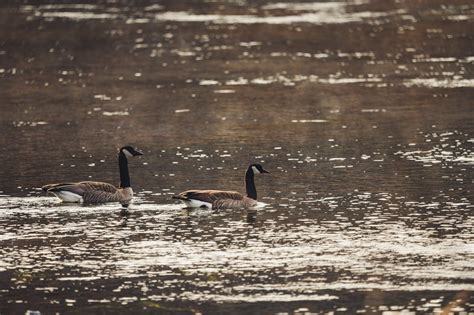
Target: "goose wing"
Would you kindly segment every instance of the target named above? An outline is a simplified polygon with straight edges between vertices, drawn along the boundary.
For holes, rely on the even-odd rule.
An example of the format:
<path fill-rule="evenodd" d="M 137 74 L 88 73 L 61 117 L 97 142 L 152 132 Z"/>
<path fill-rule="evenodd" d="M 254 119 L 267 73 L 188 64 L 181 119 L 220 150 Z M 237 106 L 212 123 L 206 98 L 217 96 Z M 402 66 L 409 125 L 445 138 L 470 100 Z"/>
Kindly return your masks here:
<path fill-rule="evenodd" d="M 101 191 L 109 193 L 115 193 L 118 189 L 113 185 L 103 182 L 89 181 L 82 181 L 84 182 L 73 183 L 69 182 L 67 183 L 63 183 L 49 184 L 42 187 L 44 191 L 56 192 L 61 191 L 68 191 L 82 196 L 86 192 Z"/>
<path fill-rule="evenodd" d="M 57 184 L 51 184 L 43 186 L 42 189 L 45 191 L 55 193 L 53 192 L 58 192 L 65 191 L 73 193 L 82 197 L 85 191 L 84 188 L 79 185 L 77 184 L 79 183 L 59 183 Z"/>
<path fill-rule="evenodd" d="M 105 191 L 101 190 L 92 190 L 88 191 L 85 191 L 83 195 L 83 199 L 85 203 L 94 204 L 98 203 L 117 202 L 121 202 L 123 197 L 118 191 L 114 192 Z"/>
<path fill-rule="evenodd" d="M 91 204 L 100 203 L 113 202 L 117 201 L 121 201 L 122 197 L 123 196 L 119 193 L 119 189 L 112 185 L 104 182 L 88 181 L 84 181 L 76 184 L 76 188 L 83 190 L 82 196 L 85 203 L 93 203 Z"/>
<path fill-rule="evenodd" d="M 218 200 L 228 199 L 233 200 L 241 200 L 245 197 L 241 193 L 233 191 L 206 190 L 190 190 L 183 192 L 178 195 L 178 199 L 188 200 L 192 199 L 197 200 L 204 202 L 211 203 L 211 204 Z"/>
<path fill-rule="evenodd" d="M 117 192 L 118 188 L 111 184 L 103 182 L 91 181 L 85 181 L 77 183 L 77 185 L 86 191 L 101 191 L 110 193 L 114 193 Z"/>
<path fill-rule="evenodd" d="M 213 209 L 243 209 L 252 207 L 256 205 L 257 201 L 248 197 L 242 197 L 244 198 L 239 200 L 233 199 L 222 199 L 216 200 L 213 204 Z"/>
<path fill-rule="evenodd" d="M 59 187 L 64 186 L 74 185 L 77 183 L 70 182 L 66 182 L 64 183 L 60 183 L 48 184 L 41 187 L 42 190 L 46 192 L 50 190 L 53 191 L 54 188 L 61 188 Z"/>

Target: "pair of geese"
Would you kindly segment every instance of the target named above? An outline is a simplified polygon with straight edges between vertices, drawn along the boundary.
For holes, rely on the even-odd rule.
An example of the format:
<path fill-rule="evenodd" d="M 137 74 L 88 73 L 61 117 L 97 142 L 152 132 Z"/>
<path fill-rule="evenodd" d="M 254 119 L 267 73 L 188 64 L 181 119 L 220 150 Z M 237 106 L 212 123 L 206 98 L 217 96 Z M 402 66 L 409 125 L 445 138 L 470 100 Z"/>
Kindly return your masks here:
<path fill-rule="evenodd" d="M 120 183 L 119 187 L 103 182 L 92 181 L 72 182 L 49 184 L 42 187 L 42 190 L 55 195 L 64 202 L 81 202 L 89 204 L 95 204 L 111 202 L 120 202 L 125 208 L 129 205 L 133 197 L 133 191 L 130 184 L 130 179 L 128 167 L 128 158 L 143 155 L 141 151 L 130 146 L 124 146 L 119 151 L 118 158 L 120 177 Z M 255 174 L 269 173 L 259 164 L 251 164 L 246 171 L 245 178 L 247 196 L 235 191 L 207 190 L 187 190 L 171 198 L 181 200 L 188 208 L 207 208 L 216 209 L 231 208 L 235 209 L 242 208 L 250 208 L 257 205 L 257 194 L 254 179 Z"/>

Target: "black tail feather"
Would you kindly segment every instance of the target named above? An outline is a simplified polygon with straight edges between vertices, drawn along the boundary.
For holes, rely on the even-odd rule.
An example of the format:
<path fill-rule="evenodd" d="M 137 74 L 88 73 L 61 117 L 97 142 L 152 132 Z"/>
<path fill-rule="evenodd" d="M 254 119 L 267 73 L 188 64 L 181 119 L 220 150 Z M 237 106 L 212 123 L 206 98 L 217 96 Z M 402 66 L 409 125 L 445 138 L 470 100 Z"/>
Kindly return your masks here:
<path fill-rule="evenodd" d="M 75 183 L 57 183 L 55 184 L 48 184 L 41 187 L 42 190 L 46 192 L 51 191 L 58 191 L 61 186 L 68 185 L 72 185 Z"/>

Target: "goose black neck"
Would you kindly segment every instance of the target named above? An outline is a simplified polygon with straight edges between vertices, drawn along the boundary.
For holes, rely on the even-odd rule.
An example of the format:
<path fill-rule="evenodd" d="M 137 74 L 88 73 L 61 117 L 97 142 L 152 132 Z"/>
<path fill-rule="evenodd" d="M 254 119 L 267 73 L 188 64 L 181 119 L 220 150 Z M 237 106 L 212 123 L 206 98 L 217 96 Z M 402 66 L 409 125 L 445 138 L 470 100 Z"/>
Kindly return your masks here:
<path fill-rule="evenodd" d="M 121 152 L 120 151 L 118 160 L 119 162 L 120 182 L 120 188 L 124 188 L 131 187 L 130 184 L 130 180 L 128 166 L 128 162 L 127 158 L 123 152 Z"/>
<path fill-rule="evenodd" d="M 257 193 L 255 184 L 254 179 L 254 174 L 252 168 L 253 167 L 249 167 L 246 172 L 245 179 L 246 188 L 247 196 L 252 199 L 257 200 Z"/>

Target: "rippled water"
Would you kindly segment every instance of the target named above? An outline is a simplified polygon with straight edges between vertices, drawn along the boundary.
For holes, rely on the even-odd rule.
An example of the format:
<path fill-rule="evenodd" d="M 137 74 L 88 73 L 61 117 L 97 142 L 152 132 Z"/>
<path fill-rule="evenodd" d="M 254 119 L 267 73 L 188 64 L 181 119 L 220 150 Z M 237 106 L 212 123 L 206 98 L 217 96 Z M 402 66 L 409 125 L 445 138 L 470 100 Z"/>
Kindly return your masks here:
<path fill-rule="evenodd" d="M 394 1 L 358 0 L 331 2 L 223 1 L 178 1 L 142 2 L 132 5 L 121 2 L 81 2 L 11 1 L 0 5 L 0 109 L 0 159 L 0 313 L 50 312 L 109 313 L 223 313 L 246 314 L 300 313 L 465 314 L 474 311 L 473 180 L 474 151 L 473 98 L 474 43 L 471 30 L 474 19 L 474 5 L 468 1 Z M 117 205 L 85 206 L 60 204 L 54 197 L 43 195 L 37 187 L 55 181 L 100 180 L 117 183 L 116 147 L 131 143 L 146 151 L 144 156 L 130 161 L 131 183 L 139 196 L 126 214 Z M 259 200 L 268 206 L 254 211 L 186 211 L 169 197 L 188 188 L 219 188 L 243 191 L 243 174 L 249 162 L 260 162 L 272 173 L 256 179 Z"/>

